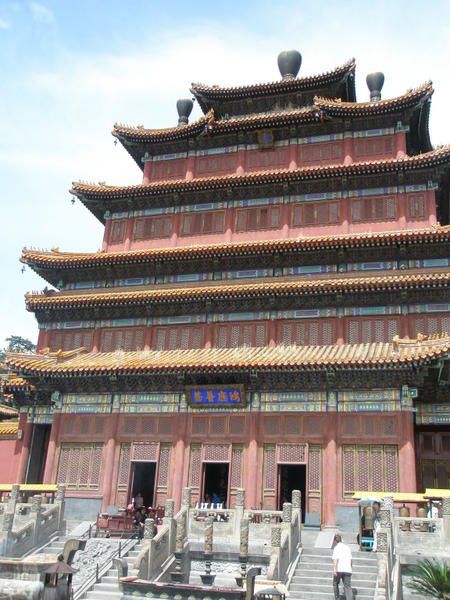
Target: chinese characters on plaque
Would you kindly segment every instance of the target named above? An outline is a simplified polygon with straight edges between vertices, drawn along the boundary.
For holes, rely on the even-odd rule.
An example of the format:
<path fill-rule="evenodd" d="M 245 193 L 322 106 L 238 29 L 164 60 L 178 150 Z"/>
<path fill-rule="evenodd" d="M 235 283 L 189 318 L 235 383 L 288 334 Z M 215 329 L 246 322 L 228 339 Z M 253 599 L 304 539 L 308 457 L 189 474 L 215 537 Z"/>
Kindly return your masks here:
<path fill-rule="evenodd" d="M 188 395 L 190 406 L 199 407 L 215 407 L 222 406 L 237 407 L 245 405 L 245 394 L 243 386 L 239 385 L 235 385 L 233 386 L 192 387 L 188 388 Z"/>

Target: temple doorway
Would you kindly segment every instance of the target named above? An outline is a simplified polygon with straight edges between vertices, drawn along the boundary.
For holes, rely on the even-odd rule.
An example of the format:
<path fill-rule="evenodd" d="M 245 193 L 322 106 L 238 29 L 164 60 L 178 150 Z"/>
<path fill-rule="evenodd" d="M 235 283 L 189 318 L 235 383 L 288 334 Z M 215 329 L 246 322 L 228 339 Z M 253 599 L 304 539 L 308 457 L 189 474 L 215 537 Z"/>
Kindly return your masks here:
<path fill-rule="evenodd" d="M 141 493 L 144 499 L 144 506 L 148 507 L 153 506 L 156 468 L 156 462 L 132 462 L 132 493 L 131 497 L 135 498 L 138 493 Z"/>
<path fill-rule="evenodd" d="M 50 435 L 51 425 L 47 424 L 34 424 L 33 429 L 29 457 L 29 461 L 25 481 L 29 484 L 37 484 L 42 483 L 43 479 L 49 439 Z"/>
<path fill-rule="evenodd" d="M 301 491 L 302 522 L 304 522 L 305 514 L 306 481 L 306 465 L 302 464 L 294 465 L 291 464 L 287 465 L 282 464 L 278 466 L 278 479 L 279 483 L 278 488 L 278 507 L 280 511 L 284 502 L 291 502 L 292 496 L 292 491 L 296 489 Z"/>
<path fill-rule="evenodd" d="M 217 495 L 225 507 L 228 507 L 229 497 L 228 499 L 229 481 L 229 463 L 204 463 L 203 468 L 203 496 L 201 500 L 204 502 L 212 502 L 213 496 Z"/>

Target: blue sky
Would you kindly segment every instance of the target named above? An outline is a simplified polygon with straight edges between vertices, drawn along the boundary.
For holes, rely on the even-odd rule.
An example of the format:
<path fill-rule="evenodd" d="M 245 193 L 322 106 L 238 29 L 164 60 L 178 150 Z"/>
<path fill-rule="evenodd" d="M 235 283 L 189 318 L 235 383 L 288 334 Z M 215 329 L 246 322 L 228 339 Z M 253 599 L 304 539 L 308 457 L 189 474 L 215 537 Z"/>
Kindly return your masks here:
<path fill-rule="evenodd" d="M 36 339 L 37 327 L 33 315 L 25 311 L 23 297 L 26 291 L 41 289 L 47 284 L 27 268 L 23 275 L 18 260 L 23 246 L 93 251 L 101 246 L 102 227 L 78 201 L 72 206 L 68 190 L 73 180 L 128 184 L 140 182 L 140 171 L 121 146 L 114 146 L 110 132 L 114 122 L 160 127 L 176 124 L 175 102 L 178 98 L 187 96 L 190 82 L 233 84 L 278 80 L 276 57 L 281 49 L 298 48 L 303 56 L 302 75 L 317 73 L 334 68 L 354 56 L 357 61 L 357 91 L 360 101 L 369 98 L 364 78 L 369 71 L 382 70 L 386 77 L 383 97 L 395 96 L 432 78 L 435 87 L 430 124 L 433 144 L 450 143 L 450 122 L 447 106 L 450 95 L 450 2 L 446 0 L 336 1 L 228 1 L 224 3 L 128 0 L 34 0 L 18 1 L 0 0 L 0 67 L 2 75 L 0 94 L 1 130 L 0 143 L 0 169 L 2 217 L 0 348 L 10 333 Z"/>

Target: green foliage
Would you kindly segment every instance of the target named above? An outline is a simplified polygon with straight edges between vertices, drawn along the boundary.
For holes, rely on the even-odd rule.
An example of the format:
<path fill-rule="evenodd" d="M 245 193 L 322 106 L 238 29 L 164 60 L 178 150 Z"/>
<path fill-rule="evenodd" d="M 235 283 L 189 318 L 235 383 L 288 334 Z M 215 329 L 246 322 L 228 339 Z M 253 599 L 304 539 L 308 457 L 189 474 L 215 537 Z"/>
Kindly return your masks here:
<path fill-rule="evenodd" d="M 7 346 L 5 349 L 6 352 L 34 352 L 36 348 L 35 344 L 34 344 L 29 340 L 20 336 L 11 335 L 10 337 L 6 338 Z"/>
<path fill-rule="evenodd" d="M 450 600 L 450 565 L 443 560 L 429 559 L 425 559 L 411 568 L 412 580 L 406 585 L 413 591 L 428 598 L 444 600 Z"/>

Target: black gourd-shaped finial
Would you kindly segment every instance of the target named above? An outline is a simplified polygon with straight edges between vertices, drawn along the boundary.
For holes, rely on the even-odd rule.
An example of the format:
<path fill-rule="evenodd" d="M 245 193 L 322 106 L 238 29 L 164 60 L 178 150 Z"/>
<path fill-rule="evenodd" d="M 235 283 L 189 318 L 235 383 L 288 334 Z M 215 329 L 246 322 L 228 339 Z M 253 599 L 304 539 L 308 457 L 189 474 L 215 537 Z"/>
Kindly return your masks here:
<path fill-rule="evenodd" d="M 179 99 L 176 104 L 177 110 L 179 117 L 178 122 L 178 126 L 187 125 L 189 121 L 189 117 L 192 111 L 193 107 L 193 101 L 190 99 Z"/>
<path fill-rule="evenodd" d="M 367 75 L 366 80 L 367 85 L 370 91 L 370 102 L 378 102 L 381 98 L 381 91 L 383 87 L 384 83 L 384 74 L 380 72 L 375 72 Z"/>
<path fill-rule="evenodd" d="M 302 57 L 300 53 L 296 50 L 289 50 L 287 51 L 282 51 L 278 56 L 278 66 L 283 80 L 293 79 L 297 77 L 302 63 Z"/>

